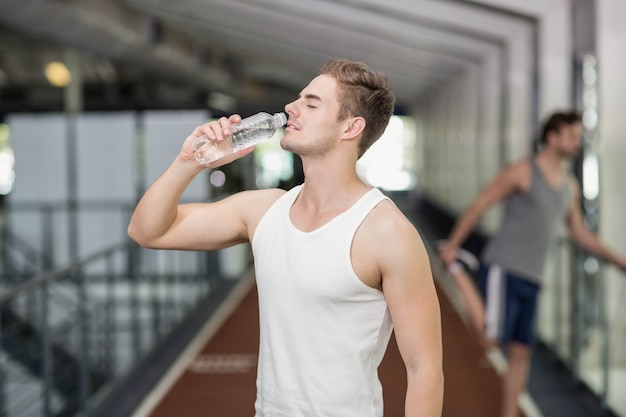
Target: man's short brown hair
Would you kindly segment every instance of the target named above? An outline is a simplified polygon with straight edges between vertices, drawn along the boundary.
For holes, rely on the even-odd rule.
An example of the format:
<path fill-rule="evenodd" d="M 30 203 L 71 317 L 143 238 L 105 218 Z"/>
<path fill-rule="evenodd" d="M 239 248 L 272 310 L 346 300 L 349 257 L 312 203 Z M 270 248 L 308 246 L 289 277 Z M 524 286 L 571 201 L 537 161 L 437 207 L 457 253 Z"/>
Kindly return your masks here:
<path fill-rule="evenodd" d="M 374 142 L 380 138 L 386 128 L 393 113 L 395 102 L 395 96 L 389 87 L 386 75 L 370 70 L 364 63 L 341 59 L 328 61 L 321 69 L 320 74 L 333 76 L 340 86 L 338 96 L 340 108 L 339 113 L 339 120 L 359 116 L 365 118 L 366 124 L 358 150 L 359 159 Z"/>

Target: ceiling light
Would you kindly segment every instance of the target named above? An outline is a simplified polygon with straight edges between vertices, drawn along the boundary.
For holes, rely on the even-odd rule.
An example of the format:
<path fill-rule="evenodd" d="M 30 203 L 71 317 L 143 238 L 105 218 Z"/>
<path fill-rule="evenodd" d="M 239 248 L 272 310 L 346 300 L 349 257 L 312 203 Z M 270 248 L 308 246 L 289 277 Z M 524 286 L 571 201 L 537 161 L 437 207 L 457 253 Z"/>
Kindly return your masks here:
<path fill-rule="evenodd" d="M 60 87 L 64 87 L 68 86 L 71 81 L 71 75 L 68 69 L 63 63 L 59 62 L 51 62 L 46 65 L 45 70 L 45 75 L 48 80 L 53 86 Z"/>

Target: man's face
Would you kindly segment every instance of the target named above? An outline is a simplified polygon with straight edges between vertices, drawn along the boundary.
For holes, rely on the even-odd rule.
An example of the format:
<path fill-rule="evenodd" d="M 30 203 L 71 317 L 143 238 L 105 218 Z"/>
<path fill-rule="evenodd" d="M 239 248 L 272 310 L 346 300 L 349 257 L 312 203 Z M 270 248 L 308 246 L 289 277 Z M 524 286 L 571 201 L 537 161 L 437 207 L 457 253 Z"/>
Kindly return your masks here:
<path fill-rule="evenodd" d="M 297 99 L 285 106 L 285 110 L 289 116 L 285 133 L 281 141 L 281 145 L 284 149 L 302 156 L 308 156 L 323 155 L 333 148 L 336 143 L 341 123 L 338 119 L 339 107 L 337 96 L 337 82 L 333 77 L 326 75 L 320 75 L 311 81 L 308 86 L 304 88 Z"/>
<path fill-rule="evenodd" d="M 562 126 L 559 132 L 555 133 L 553 142 L 558 153 L 565 158 L 575 158 L 579 153 L 582 143 L 582 125 L 579 123 L 571 125 L 566 125 Z"/>

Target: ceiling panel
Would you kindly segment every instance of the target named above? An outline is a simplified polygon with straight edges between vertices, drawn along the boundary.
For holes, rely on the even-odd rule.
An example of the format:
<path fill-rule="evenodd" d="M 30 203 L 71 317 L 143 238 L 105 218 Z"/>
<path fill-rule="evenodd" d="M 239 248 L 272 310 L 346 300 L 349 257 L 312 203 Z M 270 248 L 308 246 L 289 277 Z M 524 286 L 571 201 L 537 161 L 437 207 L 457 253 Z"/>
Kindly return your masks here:
<path fill-rule="evenodd" d="M 370 0 L 312 0 L 296 2 L 284 0 L 115 0 L 47 0 L 21 0 L 21 9 L 11 0 L 0 0 L 4 12 L 0 19 L 0 86 L 46 85 L 41 71 L 47 60 L 62 59 L 66 46 L 78 47 L 83 56 L 82 69 L 86 83 L 108 84 L 137 82 L 149 78 L 170 82 L 205 93 L 220 89 L 240 99 L 277 100 L 296 93 L 315 75 L 325 60 L 342 57 L 364 61 L 374 68 L 387 74 L 400 102 L 408 108 L 438 88 L 461 76 L 470 66 L 481 65 L 498 50 L 504 63 L 521 36 L 532 42 L 532 19 L 503 10 L 466 1 L 423 0 L 398 0 L 393 2 Z M 39 25 L 16 24 L 31 9 L 45 6 L 60 13 L 65 9 L 64 20 L 78 15 L 82 24 L 92 16 L 93 22 L 112 31 L 109 49 L 98 46 L 107 39 L 93 40 L 94 49 L 90 50 L 90 31 L 83 31 L 83 39 L 69 40 Z M 137 42 L 137 53 L 125 59 L 113 47 L 125 43 Z M 173 57 L 180 50 L 179 66 L 161 62 L 158 55 Z"/>

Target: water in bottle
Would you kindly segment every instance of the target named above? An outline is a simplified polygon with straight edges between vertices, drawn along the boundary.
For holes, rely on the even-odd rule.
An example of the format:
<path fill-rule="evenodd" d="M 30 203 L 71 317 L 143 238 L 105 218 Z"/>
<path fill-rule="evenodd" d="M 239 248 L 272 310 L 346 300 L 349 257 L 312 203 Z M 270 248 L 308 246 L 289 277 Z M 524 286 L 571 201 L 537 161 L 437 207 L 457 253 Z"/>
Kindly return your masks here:
<path fill-rule="evenodd" d="M 200 137 L 192 143 L 196 160 L 201 164 L 208 164 L 230 154 L 247 148 L 272 137 L 278 128 L 286 124 L 287 120 L 286 114 L 282 112 L 273 115 L 262 112 L 241 120 L 241 123 L 231 126 L 232 135 L 225 137 L 222 141 L 210 140 L 205 136 Z"/>

